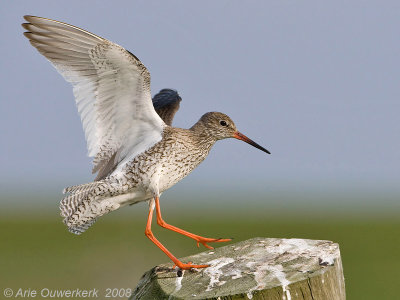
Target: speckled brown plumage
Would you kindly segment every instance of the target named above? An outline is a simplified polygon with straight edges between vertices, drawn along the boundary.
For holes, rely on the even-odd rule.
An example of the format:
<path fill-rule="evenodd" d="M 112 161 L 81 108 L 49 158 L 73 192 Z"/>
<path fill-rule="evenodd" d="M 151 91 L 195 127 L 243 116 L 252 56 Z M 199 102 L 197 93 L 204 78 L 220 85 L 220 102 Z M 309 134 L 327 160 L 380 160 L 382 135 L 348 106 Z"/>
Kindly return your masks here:
<path fill-rule="evenodd" d="M 62 200 L 60 206 L 64 220 L 71 231 L 78 234 L 87 229 L 89 223 L 93 225 L 93 220 L 105 214 L 122 206 L 148 200 L 154 196 L 154 192 L 161 193 L 175 184 L 185 177 L 205 159 L 215 142 L 228 136 L 237 129 L 229 117 L 221 113 L 214 112 L 205 114 L 191 129 L 184 129 L 167 126 L 163 129 L 163 140 L 125 164 L 123 168 L 116 170 L 103 180 L 87 185 L 83 185 L 81 189 L 65 189 L 72 194 Z M 230 126 L 225 128 L 219 125 L 220 120 L 225 120 Z"/>

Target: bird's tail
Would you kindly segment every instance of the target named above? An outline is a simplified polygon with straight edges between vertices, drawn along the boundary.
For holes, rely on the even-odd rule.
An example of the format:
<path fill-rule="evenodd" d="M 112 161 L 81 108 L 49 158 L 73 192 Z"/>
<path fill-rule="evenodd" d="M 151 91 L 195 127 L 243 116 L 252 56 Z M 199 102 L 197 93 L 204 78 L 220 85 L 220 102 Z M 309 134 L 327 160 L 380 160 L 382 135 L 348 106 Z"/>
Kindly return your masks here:
<path fill-rule="evenodd" d="M 64 217 L 64 222 L 68 227 L 69 231 L 76 234 L 80 234 L 87 230 L 97 219 L 99 217 L 115 209 L 119 208 L 119 204 L 106 200 L 112 196 L 113 190 L 113 186 L 106 181 L 103 180 L 90 183 L 69 187 L 64 189 L 63 193 L 69 193 L 66 197 L 61 200 L 60 205 L 61 216 Z"/>

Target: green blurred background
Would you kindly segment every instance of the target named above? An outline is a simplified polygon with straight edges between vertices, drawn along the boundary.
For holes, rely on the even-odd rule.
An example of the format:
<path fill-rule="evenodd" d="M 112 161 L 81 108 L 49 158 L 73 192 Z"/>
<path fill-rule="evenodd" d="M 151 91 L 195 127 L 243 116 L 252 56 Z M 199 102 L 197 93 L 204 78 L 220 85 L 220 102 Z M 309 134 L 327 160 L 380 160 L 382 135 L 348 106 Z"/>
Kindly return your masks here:
<path fill-rule="evenodd" d="M 398 295 L 400 261 L 398 257 L 400 250 L 400 222 L 397 216 L 399 208 L 392 204 L 390 209 L 372 204 L 372 199 L 365 195 L 365 205 L 335 205 L 339 201 L 353 200 L 343 195 L 336 195 L 338 201 L 330 201 L 330 206 L 318 204 L 314 199 L 297 199 L 298 195 L 282 199 L 258 195 L 227 195 L 225 199 L 216 193 L 203 192 L 205 196 L 185 194 L 180 197 L 164 196 L 162 202 L 163 217 L 170 223 L 198 234 L 213 237 L 233 237 L 235 242 L 259 236 L 270 237 L 321 239 L 331 240 L 340 244 L 348 299 L 396 299 Z M 107 288 L 134 288 L 143 273 L 159 263 L 168 262 L 168 258 L 143 235 L 147 216 L 147 204 L 143 203 L 112 213 L 100 219 L 94 226 L 80 237 L 69 233 L 58 215 L 57 200 L 38 208 L 33 205 L 44 201 L 33 198 L 30 204 L 2 211 L 0 225 L 2 244 L 0 248 L 1 276 L 1 288 L 57 289 L 98 288 L 101 294 Z M 181 257 L 193 254 L 206 249 L 198 249 L 192 240 L 178 234 L 160 228 L 154 223 L 154 233 L 176 256 Z M 392 200 L 397 199 L 396 195 L 392 195 Z"/>

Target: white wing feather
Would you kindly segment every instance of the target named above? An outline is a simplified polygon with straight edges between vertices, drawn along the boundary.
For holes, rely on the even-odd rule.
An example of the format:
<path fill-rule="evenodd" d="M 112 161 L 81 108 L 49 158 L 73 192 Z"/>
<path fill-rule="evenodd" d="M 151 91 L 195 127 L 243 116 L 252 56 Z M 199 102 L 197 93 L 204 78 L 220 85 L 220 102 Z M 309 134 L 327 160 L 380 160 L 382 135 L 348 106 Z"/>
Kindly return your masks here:
<path fill-rule="evenodd" d="M 155 111 L 152 104 L 150 88 L 150 75 L 147 69 L 135 56 L 118 45 L 77 27 L 65 23 L 38 17 L 24 16 L 29 23 L 23 24 L 24 28 L 28 30 L 25 34 L 35 48 L 49 60 L 68 82 L 72 83 L 77 106 L 82 122 L 87 142 L 88 155 L 94 157 L 94 162 L 93 172 L 99 171 L 100 177 L 105 177 L 103 173 L 111 170 L 126 157 L 134 157 L 161 140 L 164 123 Z"/>

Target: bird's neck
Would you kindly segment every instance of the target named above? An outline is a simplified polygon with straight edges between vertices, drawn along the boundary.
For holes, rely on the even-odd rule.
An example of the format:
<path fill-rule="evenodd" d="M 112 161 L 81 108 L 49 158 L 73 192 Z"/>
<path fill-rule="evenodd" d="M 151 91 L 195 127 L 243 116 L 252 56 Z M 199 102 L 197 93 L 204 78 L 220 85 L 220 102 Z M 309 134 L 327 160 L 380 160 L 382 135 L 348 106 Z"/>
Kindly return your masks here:
<path fill-rule="evenodd" d="M 211 148 L 217 140 L 210 129 L 200 120 L 192 126 L 189 130 L 193 132 L 194 136 L 198 139 L 200 143 L 207 147 Z"/>

